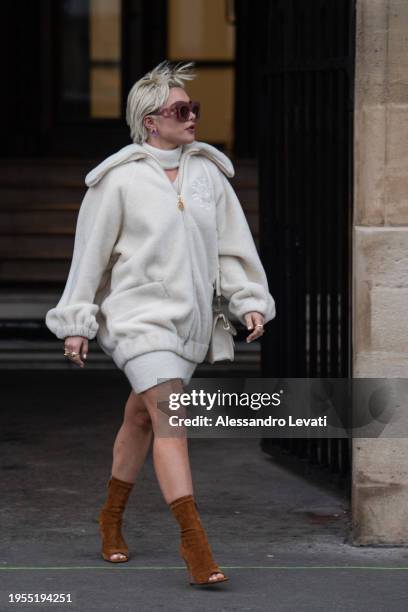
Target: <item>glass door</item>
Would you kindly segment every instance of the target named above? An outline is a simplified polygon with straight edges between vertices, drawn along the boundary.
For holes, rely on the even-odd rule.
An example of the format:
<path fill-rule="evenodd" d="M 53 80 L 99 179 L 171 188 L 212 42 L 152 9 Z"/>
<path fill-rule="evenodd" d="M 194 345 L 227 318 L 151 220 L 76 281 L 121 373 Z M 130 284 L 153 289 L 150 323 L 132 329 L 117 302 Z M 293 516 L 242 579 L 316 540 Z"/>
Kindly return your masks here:
<path fill-rule="evenodd" d="M 121 23 L 122 15 L 122 0 L 64 0 L 58 3 L 57 70 L 59 75 L 57 93 L 57 118 L 62 122 L 91 121 L 99 119 L 119 120 L 122 115 L 121 105 L 122 55 L 121 39 L 122 33 Z"/>
<path fill-rule="evenodd" d="M 131 142 L 129 130 L 125 120 L 127 93 L 134 82 L 153 66 L 160 62 L 166 54 L 167 0 L 157 0 L 153 3 L 145 0 L 45 0 L 40 4 L 42 12 L 42 82 L 41 153 L 47 155 L 81 157 L 102 157 Z"/>

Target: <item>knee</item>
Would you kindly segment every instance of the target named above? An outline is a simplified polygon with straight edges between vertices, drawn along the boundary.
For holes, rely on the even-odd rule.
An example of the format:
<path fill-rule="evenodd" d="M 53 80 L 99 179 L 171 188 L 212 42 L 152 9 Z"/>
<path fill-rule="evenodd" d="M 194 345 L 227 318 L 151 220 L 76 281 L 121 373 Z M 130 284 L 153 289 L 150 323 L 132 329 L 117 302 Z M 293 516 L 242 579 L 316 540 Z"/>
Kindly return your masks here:
<path fill-rule="evenodd" d="M 151 418 L 147 410 L 137 410 L 130 416 L 128 415 L 125 419 L 126 423 L 131 426 L 140 428 L 146 430 L 150 430 L 152 427 L 152 423 Z"/>
<path fill-rule="evenodd" d="M 125 424 L 133 427 L 137 427 L 141 428 L 145 430 L 150 430 L 152 427 L 152 423 L 151 418 L 149 412 L 141 401 L 133 395 L 130 397 L 125 410 L 124 420 Z"/>

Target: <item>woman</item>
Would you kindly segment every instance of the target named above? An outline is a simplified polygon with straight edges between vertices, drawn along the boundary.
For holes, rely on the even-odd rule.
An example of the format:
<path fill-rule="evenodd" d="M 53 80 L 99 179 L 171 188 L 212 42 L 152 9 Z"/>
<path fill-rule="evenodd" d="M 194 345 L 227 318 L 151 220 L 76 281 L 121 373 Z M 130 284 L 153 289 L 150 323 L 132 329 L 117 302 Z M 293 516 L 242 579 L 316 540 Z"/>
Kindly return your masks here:
<path fill-rule="evenodd" d="M 103 161 L 86 176 L 87 190 L 78 214 L 72 262 L 64 292 L 56 307 L 47 312 L 46 325 L 57 337 L 64 340 L 66 357 L 82 368 L 88 351 L 88 340 L 96 337 L 101 347 L 125 373 L 132 387 L 125 409 L 124 420 L 114 443 L 112 473 L 108 483 L 108 496 L 99 516 L 103 558 L 111 563 L 129 560 L 129 550 L 121 534 L 122 517 L 128 497 L 147 454 L 152 438 L 154 467 L 162 493 L 181 528 L 181 554 L 190 573 L 192 584 L 213 584 L 227 579 L 213 559 L 194 497 L 186 436 L 166 437 L 156 435 L 159 423 L 157 403 L 159 389 L 170 381 L 170 389 L 181 391 L 183 383 L 188 384 L 197 365 L 206 358 L 212 326 L 212 301 L 218 262 L 220 266 L 222 294 L 228 299 L 230 314 L 251 330 L 247 342 L 262 336 L 265 323 L 275 317 L 275 304 L 247 222 L 237 197 L 227 178 L 235 175 L 231 161 L 214 146 L 193 139 L 201 105 L 189 99 L 182 82 L 195 77 L 187 70 L 194 62 L 175 66 L 165 61 L 134 84 L 128 95 L 126 116 L 133 142 Z"/>

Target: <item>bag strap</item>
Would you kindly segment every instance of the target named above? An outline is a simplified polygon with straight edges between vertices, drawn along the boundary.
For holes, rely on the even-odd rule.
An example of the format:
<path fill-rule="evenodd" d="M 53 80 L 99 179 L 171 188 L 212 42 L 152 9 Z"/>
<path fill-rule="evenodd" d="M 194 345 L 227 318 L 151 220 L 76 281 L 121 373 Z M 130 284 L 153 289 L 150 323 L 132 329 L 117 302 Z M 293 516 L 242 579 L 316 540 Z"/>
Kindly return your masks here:
<path fill-rule="evenodd" d="M 216 297 L 217 311 L 221 311 L 221 290 L 220 286 L 221 284 L 220 277 L 220 273 L 219 258 L 217 258 L 218 265 L 215 286 L 215 293 Z"/>
<path fill-rule="evenodd" d="M 220 281 L 220 267 L 218 262 L 218 267 L 217 271 L 216 282 L 215 284 L 216 296 L 221 296 Z"/>

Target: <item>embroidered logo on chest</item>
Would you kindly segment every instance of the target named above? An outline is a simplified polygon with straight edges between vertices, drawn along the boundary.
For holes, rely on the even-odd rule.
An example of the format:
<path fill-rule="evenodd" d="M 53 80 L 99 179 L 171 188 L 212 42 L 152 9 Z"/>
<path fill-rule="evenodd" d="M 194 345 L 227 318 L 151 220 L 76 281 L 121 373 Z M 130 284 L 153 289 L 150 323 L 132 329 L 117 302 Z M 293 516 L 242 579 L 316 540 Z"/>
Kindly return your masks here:
<path fill-rule="evenodd" d="M 208 180 L 206 176 L 203 175 L 195 179 L 191 184 L 192 196 L 197 202 L 199 206 L 205 209 L 210 209 L 212 204 L 213 197 L 211 187 Z"/>

